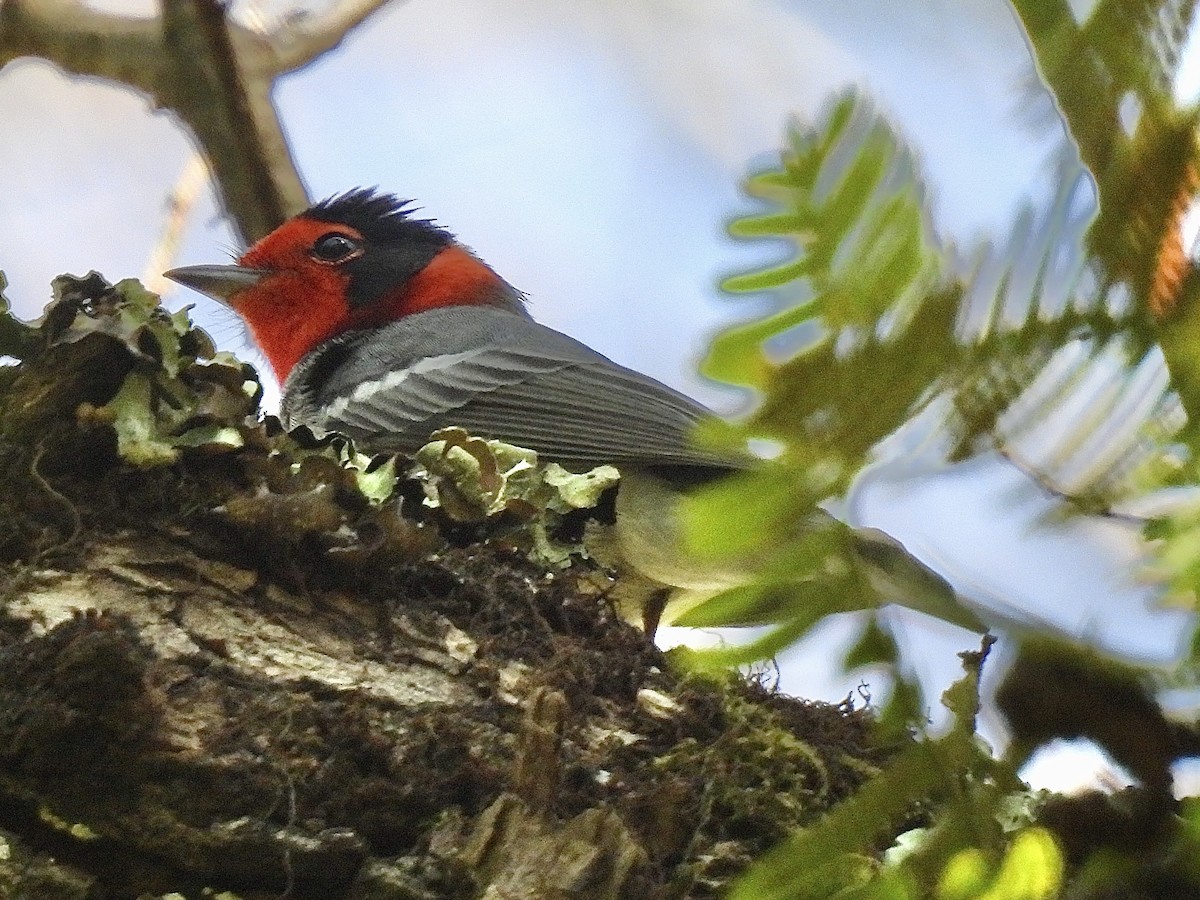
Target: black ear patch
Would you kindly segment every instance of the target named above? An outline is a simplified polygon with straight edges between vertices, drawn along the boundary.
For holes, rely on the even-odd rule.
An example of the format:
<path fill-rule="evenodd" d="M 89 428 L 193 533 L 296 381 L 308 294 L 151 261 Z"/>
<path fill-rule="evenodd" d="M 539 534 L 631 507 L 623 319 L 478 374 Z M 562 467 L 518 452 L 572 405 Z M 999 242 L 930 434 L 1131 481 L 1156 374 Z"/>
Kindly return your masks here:
<path fill-rule="evenodd" d="M 344 264 L 340 268 L 349 275 L 347 294 L 348 305 L 352 309 L 368 306 L 402 286 L 424 269 L 435 256 L 448 245 L 446 241 L 414 240 L 379 244 L 371 242 L 363 255 Z"/>
<path fill-rule="evenodd" d="M 350 277 L 347 299 L 351 308 L 367 306 L 406 282 L 423 269 L 438 253 L 454 242 L 454 236 L 431 220 L 414 218 L 411 202 L 368 188 L 360 188 L 330 198 L 316 204 L 302 215 L 307 218 L 350 226 L 364 236 L 365 246 L 361 255 L 341 265 Z"/>

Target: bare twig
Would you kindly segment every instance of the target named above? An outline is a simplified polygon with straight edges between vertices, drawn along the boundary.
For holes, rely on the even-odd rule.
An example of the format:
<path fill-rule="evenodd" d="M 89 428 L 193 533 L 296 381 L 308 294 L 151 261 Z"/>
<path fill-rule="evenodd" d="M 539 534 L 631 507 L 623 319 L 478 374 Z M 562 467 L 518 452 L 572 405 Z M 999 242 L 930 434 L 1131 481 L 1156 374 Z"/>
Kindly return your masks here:
<path fill-rule="evenodd" d="M 169 86 L 163 85 L 168 103 L 190 127 L 209 158 L 225 210 L 237 224 L 241 239 L 251 241 L 273 230 L 282 220 L 307 206 L 307 196 L 284 139 L 275 110 L 270 100 L 271 79 L 244 79 L 242 61 L 252 43 L 250 34 L 239 30 L 237 40 L 226 21 L 225 10 L 219 0 L 163 0 L 162 33 L 173 68 Z"/>
<path fill-rule="evenodd" d="M 270 34 L 268 40 L 274 59 L 273 74 L 282 74 L 303 67 L 339 45 L 351 31 L 364 22 L 375 12 L 388 4 L 391 0 L 346 0 L 321 13 L 293 17 L 286 26 Z"/>
<path fill-rule="evenodd" d="M 1053 500 L 1076 506 L 1080 505 L 1081 497 L 1060 485 L 1035 465 L 1026 461 L 1009 448 L 997 448 L 998 456 L 1039 487 L 1043 494 Z M 1147 523 L 1146 517 L 1120 511 L 1106 505 L 1100 508 L 1087 507 L 1088 514 L 1099 518 L 1141 527 Z"/>
<path fill-rule="evenodd" d="M 203 156 L 197 152 L 191 155 L 168 198 L 166 217 L 160 237 L 147 261 L 141 280 L 148 289 L 161 295 L 171 288 L 172 283 L 161 274 L 173 264 L 185 226 L 202 188 L 206 182 L 208 170 Z"/>

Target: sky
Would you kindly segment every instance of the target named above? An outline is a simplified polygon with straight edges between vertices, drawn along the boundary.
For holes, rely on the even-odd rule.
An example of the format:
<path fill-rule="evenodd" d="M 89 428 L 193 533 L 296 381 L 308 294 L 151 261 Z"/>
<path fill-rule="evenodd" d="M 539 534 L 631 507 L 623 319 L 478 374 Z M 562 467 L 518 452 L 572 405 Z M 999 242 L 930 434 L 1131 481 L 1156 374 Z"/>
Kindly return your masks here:
<path fill-rule="evenodd" d="M 766 311 L 764 299 L 723 296 L 715 286 L 722 276 L 758 263 L 770 252 L 726 237 L 728 220 L 754 207 L 738 190 L 742 178 L 776 158 L 790 119 L 812 120 L 830 96 L 853 84 L 868 91 L 920 155 L 936 229 L 945 239 L 966 247 L 985 237 L 1005 238 L 1022 204 L 1046 202 L 1065 133 L 1034 85 L 1030 56 L 1011 10 L 1000 0 L 664 0 L 521 0 L 411 0 L 391 5 L 328 56 L 278 84 L 275 98 L 296 159 L 314 199 L 369 184 L 413 198 L 530 297 L 534 317 L 725 411 L 736 411 L 746 398 L 697 376 L 696 363 L 716 329 Z M 18 315 L 37 315 L 55 274 L 99 269 L 112 280 L 142 272 L 160 231 L 166 197 L 193 151 L 173 117 L 126 90 L 65 77 L 45 64 L 25 61 L 0 71 L 0 262 Z M 1133 576 L 1144 557 L 1135 534 L 1113 523 L 1047 524 L 1053 505 L 1027 478 L 994 458 L 946 470 L 923 464 L 873 474 L 847 511 L 856 524 L 882 527 L 982 603 L 999 598 L 1136 658 L 1166 661 L 1176 653 L 1188 619 L 1153 607 L 1153 591 Z M 839 616 L 780 658 L 785 691 L 839 701 L 873 673 L 838 673 L 833 649 L 855 639 L 860 622 Z M 971 635 L 899 612 L 896 618 L 932 696 L 960 672 L 956 652 L 973 646 Z M 174 264 L 222 262 L 236 246 L 210 195 L 201 197 Z M 253 351 L 235 320 L 179 289 L 164 298 L 172 307 L 195 302 L 197 317 L 223 345 L 248 356 Z M 128 11 L 132 2 L 109 0 L 106 6 Z"/>

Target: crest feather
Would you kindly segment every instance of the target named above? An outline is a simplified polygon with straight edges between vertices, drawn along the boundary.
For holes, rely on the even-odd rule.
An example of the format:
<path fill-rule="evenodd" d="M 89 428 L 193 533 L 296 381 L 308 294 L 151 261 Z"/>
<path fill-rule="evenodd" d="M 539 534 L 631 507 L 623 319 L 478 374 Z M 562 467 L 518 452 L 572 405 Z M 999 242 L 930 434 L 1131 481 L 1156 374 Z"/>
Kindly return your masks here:
<path fill-rule="evenodd" d="M 302 214 L 306 218 L 349 225 L 370 240 L 383 241 L 411 239 L 415 231 L 437 236 L 447 242 L 453 240 L 453 235 L 430 219 L 412 218 L 418 208 L 413 205 L 415 201 L 402 199 L 393 194 L 381 192 L 376 188 L 356 188 L 317 202 Z"/>

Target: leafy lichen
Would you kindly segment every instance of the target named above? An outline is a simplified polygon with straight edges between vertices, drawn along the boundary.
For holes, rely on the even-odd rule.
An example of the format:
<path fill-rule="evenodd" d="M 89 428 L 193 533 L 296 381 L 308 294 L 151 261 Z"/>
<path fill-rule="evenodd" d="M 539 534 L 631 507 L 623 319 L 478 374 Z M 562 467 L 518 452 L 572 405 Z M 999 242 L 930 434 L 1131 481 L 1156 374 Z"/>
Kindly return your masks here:
<path fill-rule="evenodd" d="M 183 314 L 167 314 L 131 283 L 114 286 L 92 276 L 59 281 L 57 301 L 26 332 L 21 358 L 0 398 L 0 474 L 12 488 L 0 496 L 4 603 L 0 605 L 0 810 L 28 810 L 25 830 L 80 866 L 113 895 L 277 895 L 293 884 L 296 897 L 473 897 L 489 876 L 455 848 L 508 793 L 522 699 L 543 684 L 561 693 L 566 718 L 556 756 L 562 779 L 536 818 L 547 835 L 566 822 L 585 833 L 635 835 L 645 848 L 619 858 L 650 896 L 684 896 L 674 886 L 691 885 L 697 898 L 721 889 L 780 833 L 771 816 L 815 813 L 863 779 L 842 757 L 875 757 L 859 740 L 872 728 L 865 713 L 815 705 L 851 732 L 826 742 L 808 737 L 825 731 L 765 691 L 682 680 L 644 636 L 618 617 L 564 529 L 613 485 L 615 469 L 578 474 L 539 464 L 524 451 L 450 432 L 424 452 L 423 476 L 396 478 L 400 460 L 366 458 L 344 439 L 314 440 L 259 415 L 254 371 L 217 354 Z M 715 798 L 702 818 L 683 800 L 702 796 Z M 114 610 L 106 614 L 74 615 L 76 603 Z M 663 834 L 657 811 L 671 811 L 672 831 Z M 776 711 L 756 717 L 755 703 Z"/>

